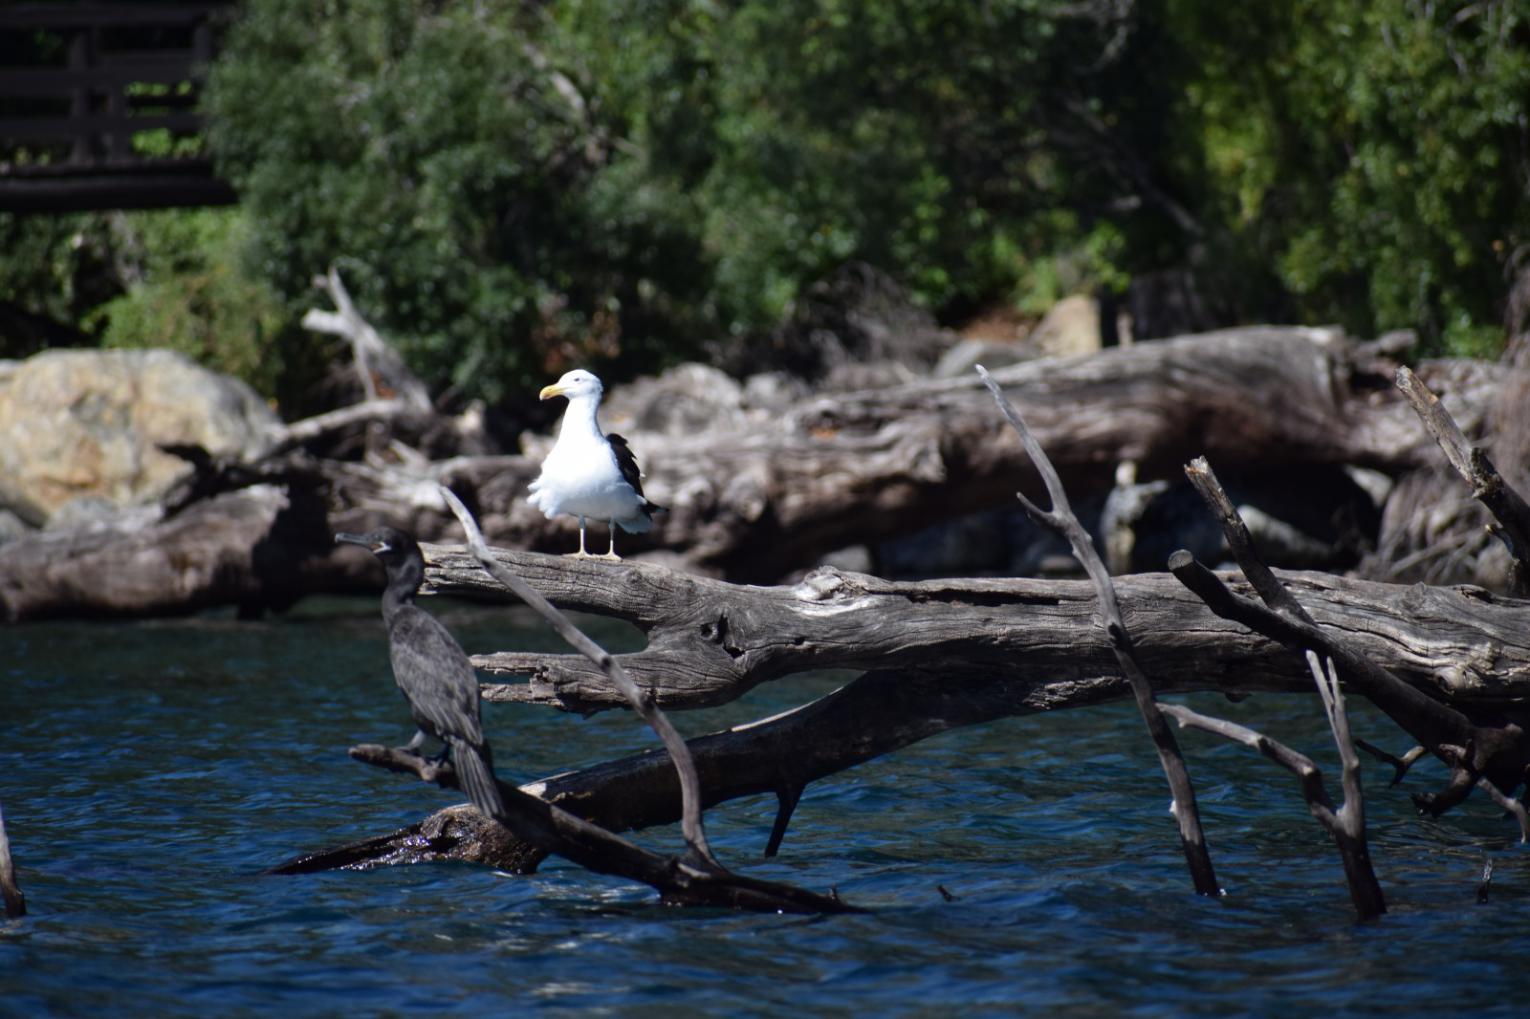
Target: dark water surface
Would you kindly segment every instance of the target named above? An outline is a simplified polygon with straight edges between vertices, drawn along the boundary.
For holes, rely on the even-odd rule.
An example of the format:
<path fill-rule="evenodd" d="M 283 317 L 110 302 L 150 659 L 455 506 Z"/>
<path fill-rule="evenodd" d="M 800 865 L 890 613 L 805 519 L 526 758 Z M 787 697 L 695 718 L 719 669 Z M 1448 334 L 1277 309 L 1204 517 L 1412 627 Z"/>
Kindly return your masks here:
<path fill-rule="evenodd" d="M 715 850 L 737 869 L 839 893 L 873 911 L 864 917 L 798 918 L 661 908 L 648 890 L 553 862 L 530 879 L 454 864 L 279 878 L 260 871 L 292 855 L 402 826 L 453 800 L 452 794 L 347 760 L 353 742 L 403 742 L 413 731 L 390 679 L 375 602 L 307 603 L 286 619 L 252 624 L 221 618 L 139 624 L 31 625 L 0 630 L 0 798 L 31 915 L 0 924 L 0 1014 L 169 1016 L 390 1014 L 861 1015 L 1530 1015 L 1530 853 L 1511 845 L 1512 827 L 1479 798 L 1440 824 L 1413 818 L 1404 790 L 1385 789 L 1381 768 L 1369 767 L 1372 850 L 1392 911 L 1376 924 L 1355 923 L 1336 855 L 1280 770 L 1244 749 L 1185 736 L 1225 899 L 1194 897 L 1166 810 L 1168 797 L 1142 726 L 1128 705 L 1008 721 L 938 738 L 809 788 L 778 861 L 759 861 L 775 805 L 764 798 L 730 803 L 707 815 Z M 612 712 L 590 719 L 494 704 L 486 708 L 500 776 L 527 779 L 652 745 L 632 718 Z M 1198 706 L 1260 724 L 1334 768 L 1316 700 L 1260 696 L 1238 706 L 1207 699 Z M 430 603 L 472 651 L 556 644 L 506 611 Z M 726 710 L 677 718 L 689 734 L 783 709 L 833 688 L 833 676 L 771 684 Z M 1396 729 L 1360 705 L 1356 734 L 1404 750 Z M 1474 901 L 1484 856 L 1498 865 L 1489 903 Z M 638 836 L 649 847 L 674 848 L 678 834 L 667 828 Z M 1410 789 L 1441 781 L 1439 766 L 1421 767 Z"/>

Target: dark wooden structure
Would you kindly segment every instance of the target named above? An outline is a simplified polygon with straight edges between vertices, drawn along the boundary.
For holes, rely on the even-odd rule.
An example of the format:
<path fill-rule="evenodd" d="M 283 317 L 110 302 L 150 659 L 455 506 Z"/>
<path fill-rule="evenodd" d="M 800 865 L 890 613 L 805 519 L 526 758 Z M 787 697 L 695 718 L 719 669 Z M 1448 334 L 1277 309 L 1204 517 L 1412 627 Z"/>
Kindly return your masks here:
<path fill-rule="evenodd" d="M 0 6 L 0 211 L 49 212 L 225 204 L 234 201 L 233 189 L 216 177 L 202 137 L 203 120 L 198 110 L 202 79 L 214 52 L 218 32 L 234 9 L 228 0 L 202 0 L 190 3 L 25 3 Z"/>

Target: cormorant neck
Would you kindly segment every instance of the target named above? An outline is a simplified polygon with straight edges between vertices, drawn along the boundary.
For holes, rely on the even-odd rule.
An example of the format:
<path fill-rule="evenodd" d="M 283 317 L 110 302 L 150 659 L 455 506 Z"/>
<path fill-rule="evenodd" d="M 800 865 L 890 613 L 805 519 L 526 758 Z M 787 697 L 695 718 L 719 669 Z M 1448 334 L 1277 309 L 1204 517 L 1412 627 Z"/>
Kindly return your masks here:
<path fill-rule="evenodd" d="M 412 557 L 399 564 L 390 564 L 388 571 L 388 582 L 382 597 L 382 610 L 385 621 L 390 622 L 400 609 L 406 605 L 413 603 L 415 595 L 423 579 L 423 560 L 417 557 Z"/>
<path fill-rule="evenodd" d="M 583 395 L 570 398 L 560 426 L 559 437 L 560 442 L 565 436 L 581 436 L 587 434 L 602 435 L 597 420 L 597 414 L 600 398 L 593 395 Z"/>

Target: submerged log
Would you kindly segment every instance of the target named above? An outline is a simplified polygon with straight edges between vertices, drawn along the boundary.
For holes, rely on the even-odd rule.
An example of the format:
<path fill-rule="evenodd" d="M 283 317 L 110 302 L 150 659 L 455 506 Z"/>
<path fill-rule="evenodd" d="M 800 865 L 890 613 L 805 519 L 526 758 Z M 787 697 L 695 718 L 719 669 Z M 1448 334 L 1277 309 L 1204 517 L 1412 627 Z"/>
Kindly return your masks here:
<path fill-rule="evenodd" d="M 868 672 L 824 697 L 780 715 L 688 740 L 700 779 L 704 807 L 759 794 L 775 794 L 787 815 L 808 784 L 943 732 L 1007 717 L 1097 704 L 1130 695 L 1120 675 L 1089 681 L 1052 681 L 1024 668 L 1006 673 L 967 677 L 957 684 L 941 671 L 895 670 Z M 453 805 L 399 831 L 296 857 L 273 868 L 274 873 L 292 874 L 444 860 L 484 863 L 519 873 L 532 873 L 546 855 L 513 838 L 466 806 Z M 616 832 L 671 823 L 681 818 L 681 792 L 673 762 L 663 750 L 656 749 L 527 783 L 518 788 Z M 766 852 L 780 843 L 779 824 Z"/>

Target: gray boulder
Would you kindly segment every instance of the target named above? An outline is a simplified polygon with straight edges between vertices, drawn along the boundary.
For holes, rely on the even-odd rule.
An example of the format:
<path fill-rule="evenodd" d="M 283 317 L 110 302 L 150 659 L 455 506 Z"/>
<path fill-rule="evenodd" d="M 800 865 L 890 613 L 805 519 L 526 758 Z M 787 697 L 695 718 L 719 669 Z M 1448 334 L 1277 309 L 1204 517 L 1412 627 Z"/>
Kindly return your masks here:
<path fill-rule="evenodd" d="M 239 380 L 202 368 L 181 354 L 164 350 L 102 350 L 54 349 L 23 361 L 0 364 L 0 504 L 31 524 L 40 526 L 73 499 L 103 500 L 120 507 L 147 505 L 156 501 L 190 469 L 184 461 L 159 449 L 162 444 L 199 445 L 212 454 L 254 459 L 263 453 L 281 426 L 279 418 L 252 389 Z"/>

